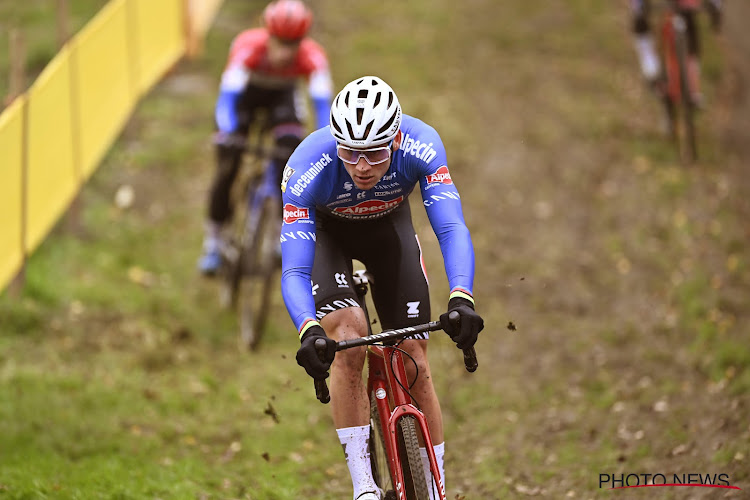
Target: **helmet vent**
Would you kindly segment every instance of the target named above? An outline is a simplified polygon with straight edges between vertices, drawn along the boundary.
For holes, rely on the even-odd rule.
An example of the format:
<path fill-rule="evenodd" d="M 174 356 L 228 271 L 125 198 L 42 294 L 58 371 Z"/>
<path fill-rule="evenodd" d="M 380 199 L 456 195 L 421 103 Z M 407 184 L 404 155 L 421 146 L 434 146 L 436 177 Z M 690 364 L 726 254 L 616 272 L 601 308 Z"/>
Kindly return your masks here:
<path fill-rule="evenodd" d="M 370 121 L 365 130 L 363 137 L 363 139 L 369 136 L 371 130 L 374 122 L 374 120 L 372 121 Z"/>
<path fill-rule="evenodd" d="M 345 95 L 344 100 L 345 105 L 348 106 L 349 106 L 349 98 L 350 94 L 348 91 Z"/>
<path fill-rule="evenodd" d="M 368 94 L 368 90 L 366 89 L 360 89 L 358 93 L 358 98 L 367 98 Z"/>
<path fill-rule="evenodd" d="M 393 103 L 394 98 L 394 94 L 393 92 L 389 92 L 389 98 L 388 107 L 390 108 Z"/>
<path fill-rule="evenodd" d="M 330 122 L 338 133 L 343 135 L 343 132 L 338 124 L 333 120 L 330 121 Z"/>
<path fill-rule="evenodd" d="M 364 109 L 362 108 L 357 108 L 356 110 L 357 120 L 357 124 L 360 125 L 362 124 L 362 120 L 364 112 Z"/>
<path fill-rule="evenodd" d="M 378 130 L 377 134 L 379 135 L 381 134 L 390 128 L 396 118 L 397 112 L 394 112 L 389 120 Z"/>
<path fill-rule="evenodd" d="M 375 101 L 374 102 L 373 107 L 377 107 L 378 103 L 379 104 L 381 97 L 382 92 L 378 92 L 376 95 Z"/>

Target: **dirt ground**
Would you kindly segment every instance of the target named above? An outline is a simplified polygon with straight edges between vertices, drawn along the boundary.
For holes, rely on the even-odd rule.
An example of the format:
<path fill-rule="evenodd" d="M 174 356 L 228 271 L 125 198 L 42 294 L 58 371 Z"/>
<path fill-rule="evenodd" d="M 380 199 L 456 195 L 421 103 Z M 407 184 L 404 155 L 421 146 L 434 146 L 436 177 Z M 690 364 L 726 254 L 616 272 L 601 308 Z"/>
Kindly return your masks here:
<path fill-rule="evenodd" d="M 584 67 L 573 76 L 561 67 L 547 67 L 551 79 L 535 83 L 537 91 L 515 87 L 499 73 L 488 76 L 495 86 L 478 86 L 484 130 L 490 131 L 492 153 L 483 155 L 484 161 L 459 165 L 482 182 L 461 193 L 469 199 L 467 219 L 475 234 L 481 271 L 477 279 L 477 298 L 490 318 L 490 335 L 497 335 L 497 342 L 484 344 L 483 352 L 506 417 L 497 424 L 514 426 L 506 451 L 512 458 L 503 478 L 519 497 L 531 496 L 595 498 L 597 473 L 681 472 L 702 470 L 729 473 L 733 481 L 747 484 L 750 394 L 731 394 L 707 377 L 672 301 L 672 285 L 689 278 L 697 260 L 717 269 L 723 267 L 727 249 L 696 241 L 690 243 L 649 234 L 680 212 L 690 219 L 710 216 L 702 211 L 715 202 L 736 216 L 733 239 L 745 255 L 750 231 L 750 185 L 746 171 L 750 154 L 750 104 L 747 97 L 750 42 L 743 20 L 750 14 L 750 3 L 728 2 L 722 46 L 726 59 L 713 112 L 702 118 L 701 127 L 712 127 L 716 141 L 729 152 L 727 164 L 702 163 L 683 196 L 696 201 L 694 205 L 679 197 L 650 201 L 659 190 L 649 183 L 668 173 L 655 173 L 648 157 L 624 152 L 617 143 L 623 130 L 608 130 L 596 138 L 580 136 L 575 116 L 539 116 L 539 109 L 554 110 L 553 100 L 576 99 L 556 85 L 577 85 L 586 78 Z M 591 482 L 566 478 L 562 441 L 574 431 L 583 451 L 614 447 L 609 461 L 597 463 L 578 457 Z M 735 316 L 730 335 L 748 339 L 748 283 L 736 282 L 725 289 L 724 304 Z M 627 94 L 638 82 L 622 82 L 635 76 L 616 75 L 634 116 L 629 121 L 634 128 L 656 128 L 644 102 L 650 98 L 645 91 L 633 90 L 640 102 Z M 745 492 L 689 491 L 676 492 L 615 492 L 618 498 L 740 498 Z M 538 484 L 523 469 L 528 456 L 540 456 L 554 479 Z M 473 463 L 484 448 L 479 438 L 456 459 L 458 464 Z M 711 460 L 732 442 L 741 448 L 721 467 Z M 601 399 L 586 399 L 596 385 L 602 385 Z M 514 333 L 501 328 L 511 319 L 518 329 Z M 548 405 L 533 406 L 528 400 L 548 399 Z M 614 104 L 600 113 L 623 111 Z"/>
<path fill-rule="evenodd" d="M 584 59 L 554 37 L 554 30 L 567 26 L 570 12 L 538 8 L 519 25 L 503 25 L 503 10 L 515 15 L 513 6 L 497 7 L 498 16 L 462 24 L 466 11 L 454 5 L 456 40 L 472 32 L 476 41 L 469 49 L 444 52 L 446 73 L 428 98 L 412 91 L 401 99 L 413 105 L 405 113 L 426 115 L 441 127 L 453 176 L 464 201 L 464 211 L 474 239 L 477 260 L 476 297 L 488 326 L 480 342 L 480 370 L 474 379 L 463 377 L 451 358 L 444 356 L 434 361 L 444 372 L 438 388 L 450 423 L 449 491 L 466 492 L 466 498 L 496 499 L 500 484 L 510 497 L 595 498 L 610 493 L 620 498 L 741 498 L 742 492 L 696 488 L 667 491 L 599 492 L 599 473 L 727 473 L 734 484 L 748 485 L 750 393 L 726 391 L 726 382 L 709 376 L 710 348 L 697 343 L 696 316 L 685 315 L 689 298 L 689 283 L 706 273 L 722 283 L 713 300 L 731 320 L 726 335 L 748 339 L 747 283 L 724 272 L 732 252 L 746 254 L 750 213 L 750 180 L 745 171 L 750 154 L 750 112 L 747 94 L 750 38 L 744 25 L 750 13 L 748 2 L 728 2 L 721 48 L 725 53 L 714 101 L 699 124 L 711 145 L 702 160 L 687 174 L 675 159 L 651 158 L 648 144 L 662 143 L 657 104 L 640 80 L 629 39 L 625 7 L 603 14 L 602 26 L 590 27 L 593 39 L 606 33 L 602 43 L 628 46 L 614 62 L 588 47 Z M 435 290 L 441 290 L 440 255 L 423 214 L 413 210 Z M 516 49 L 499 50 L 491 37 L 502 28 L 520 37 L 548 33 Z M 470 383 L 479 384 L 493 396 L 483 401 L 462 400 L 452 392 L 470 391 Z M 322 29 L 341 30 L 350 21 L 331 15 Z M 347 48 L 330 43 L 333 61 L 348 57 Z M 468 430 L 462 424 L 479 414 L 492 416 Z M 459 126 L 451 119 L 457 106 L 468 121 Z M 332 2 L 320 1 L 317 7 L 334 9 Z M 687 225 L 697 228 L 693 234 L 680 230 Z M 407 14 L 391 20 L 397 28 Z"/>

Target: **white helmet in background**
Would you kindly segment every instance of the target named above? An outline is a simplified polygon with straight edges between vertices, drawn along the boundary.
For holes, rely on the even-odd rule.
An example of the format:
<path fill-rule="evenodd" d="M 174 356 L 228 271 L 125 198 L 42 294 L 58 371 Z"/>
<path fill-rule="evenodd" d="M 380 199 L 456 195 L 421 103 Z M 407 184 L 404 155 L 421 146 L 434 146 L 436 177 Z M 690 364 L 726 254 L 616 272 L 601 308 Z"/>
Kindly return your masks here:
<path fill-rule="evenodd" d="M 352 148 L 363 149 L 387 144 L 396 136 L 399 130 L 402 118 L 400 105 L 393 89 L 380 78 L 373 76 L 366 76 L 357 79 L 346 85 L 333 100 L 330 116 L 330 131 L 338 143 Z"/>

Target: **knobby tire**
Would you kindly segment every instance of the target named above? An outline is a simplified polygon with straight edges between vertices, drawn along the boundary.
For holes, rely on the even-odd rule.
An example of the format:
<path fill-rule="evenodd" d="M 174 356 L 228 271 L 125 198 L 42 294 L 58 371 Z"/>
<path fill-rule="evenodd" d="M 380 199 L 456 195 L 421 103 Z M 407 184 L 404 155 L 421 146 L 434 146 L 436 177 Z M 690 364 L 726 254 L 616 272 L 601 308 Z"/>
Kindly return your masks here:
<path fill-rule="evenodd" d="M 242 346 L 253 351 L 257 348 L 262 338 L 266 322 L 268 318 L 271 302 L 275 272 L 278 268 L 276 250 L 278 238 L 278 230 L 274 211 L 280 211 L 278 203 L 270 198 L 264 201 L 258 221 L 254 228 L 249 227 L 245 240 L 247 244 L 241 259 L 243 263 L 243 278 L 240 284 L 238 306 L 240 337 Z"/>
<path fill-rule="evenodd" d="M 402 464 L 406 494 L 407 500 L 430 500 L 429 490 L 427 484 L 420 451 L 419 444 L 416 419 L 412 416 L 406 415 L 399 420 L 399 451 L 402 458 Z"/>

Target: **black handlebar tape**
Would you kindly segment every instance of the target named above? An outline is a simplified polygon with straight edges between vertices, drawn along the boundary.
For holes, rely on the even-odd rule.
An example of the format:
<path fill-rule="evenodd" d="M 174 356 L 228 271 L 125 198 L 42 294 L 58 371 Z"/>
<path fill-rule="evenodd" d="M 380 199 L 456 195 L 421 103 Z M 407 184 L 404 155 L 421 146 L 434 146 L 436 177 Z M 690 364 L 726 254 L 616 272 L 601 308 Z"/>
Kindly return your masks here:
<path fill-rule="evenodd" d="M 478 363 L 475 350 L 473 346 L 463 350 L 463 354 L 465 366 L 468 372 L 475 372 L 478 366 Z M 449 314 L 448 319 L 458 327 L 458 324 L 460 320 L 460 315 L 457 311 L 453 311 Z"/>
<path fill-rule="evenodd" d="M 475 372 L 478 366 L 478 363 L 476 355 L 475 349 L 473 346 L 463 350 L 464 361 L 467 372 Z"/>
<path fill-rule="evenodd" d="M 330 403 L 330 394 L 326 383 L 324 379 L 314 379 L 314 385 L 317 399 L 324 404 Z M 325 361 L 326 342 L 323 338 L 317 338 L 314 345 L 318 356 L 322 363 Z"/>

